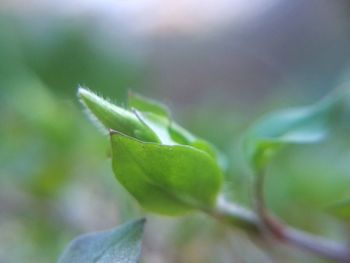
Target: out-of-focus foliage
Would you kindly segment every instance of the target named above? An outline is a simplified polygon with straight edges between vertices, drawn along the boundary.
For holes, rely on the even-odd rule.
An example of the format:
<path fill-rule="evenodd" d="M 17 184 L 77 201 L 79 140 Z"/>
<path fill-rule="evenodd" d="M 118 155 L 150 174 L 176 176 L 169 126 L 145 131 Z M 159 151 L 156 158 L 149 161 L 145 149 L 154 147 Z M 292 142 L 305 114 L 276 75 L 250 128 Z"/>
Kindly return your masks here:
<path fill-rule="evenodd" d="M 115 225 L 116 218 L 123 219 L 132 209 L 125 201 L 117 210 L 113 200 L 123 200 L 124 195 L 117 187 L 108 187 L 113 179 L 103 164 L 107 158 L 108 143 L 87 122 L 76 100 L 76 88 L 79 83 L 101 86 L 102 90 L 113 90 L 115 86 L 122 87 L 111 92 L 122 95 L 130 85 L 134 86 L 140 79 L 140 72 L 133 59 L 119 49 L 103 49 L 94 31 L 89 28 L 88 21 L 76 21 L 66 22 L 49 18 L 44 28 L 41 19 L 28 23 L 18 17 L 1 14 L 0 19 L 0 143 L 0 229 L 2 233 L 0 240 L 0 262 L 54 262 L 65 244 L 75 235 L 88 229 Z M 103 214 L 106 221 L 100 222 L 96 219 Z M 100 154 L 95 153 L 99 149 Z"/>
<path fill-rule="evenodd" d="M 335 215 L 345 220 L 349 220 L 350 218 L 350 200 L 348 199 L 344 200 L 343 200 L 335 204 L 330 207 L 330 212 Z"/>
<path fill-rule="evenodd" d="M 138 206 L 116 182 L 110 168 L 110 149 L 107 137 L 101 136 L 85 117 L 76 99 L 77 85 L 85 85 L 123 103 L 130 88 L 170 105 L 180 124 L 216 145 L 229 156 L 225 184 L 226 194 L 240 203 L 251 205 L 250 178 L 238 148 L 242 133 L 254 119 L 271 110 L 306 104 L 316 100 L 343 82 L 343 77 L 348 78 L 350 30 L 348 4 L 335 1 L 285 1 L 255 22 L 240 24 L 240 28 L 235 24 L 203 36 L 180 33 L 165 23 L 147 42 L 149 50 L 134 50 L 135 43 L 140 44 L 140 39 L 129 39 L 116 21 L 97 26 L 101 17 L 92 12 L 84 15 L 61 16 L 58 9 L 49 13 L 26 14 L 26 9 L 35 9 L 36 5 L 18 4 L 18 12 L 0 10 L 0 262 L 13 263 L 21 262 L 36 263 L 54 262 L 68 241 L 79 234 L 109 228 L 139 214 Z M 286 221 L 304 229 L 340 239 L 348 238 L 345 225 L 350 221 L 337 221 L 329 211 L 329 207 L 350 196 L 350 139 L 350 118 L 347 114 L 329 139 L 320 144 L 306 147 L 295 145 L 282 150 L 272 161 L 266 188 L 268 206 Z M 145 234 L 143 262 L 232 262 L 232 258 L 248 262 L 271 262 L 274 255 L 290 262 L 320 262 L 308 255 L 288 251 L 282 257 L 279 249 L 268 255 L 241 234 L 227 229 L 200 215 L 189 215 L 181 219 L 150 218 Z M 5 1 L 0 3 L 0 8 L 7 3 L 15 4 L 22 1 Z M 186 26 L 185 20 L 176 19 L 182 26 Z M 128 20 L 127 24 L 136 24 L 137 20 Z"/>
<path fill-rule="evenodd" d="M 61 263 L 78 263 L 82 262 L 91 263 L 97 262 L 104 263 L 138 263 L 141 252 L 141 244 L 144 224 L 145 220 L 141 219 L 142 220 L 136 220 L 108 231 L 83 235 L 72 241 L 61 256 L 58 262 Z"/>
<path fill-rule="evenodd" d="M 170 117 L 169 109 L 164 105 L 156 101 L 151 100 L 141 96 L 141 95 L 137 94 L 133 92 L 129 91 L 128 96 L 128 107 L 130 110 L 137 109 L 144 112 L 150 112 L 167 118 L 171 118 Z"/>
<path fill-rule="evenodd" d="M 341 104 L 344 104 L 343 100 L 349 99 L 346 94 L 333 94 L 321 101 L 310 106 L 299 108 L 283 110 L 279 112 L 272 113 L 256 123 L 247 133 L 244 143 L 246 157 L 254 171 L 258 173 L 265 169 L 269 160 L 274 153 L 285 144 L 307 144 L 319 142 L 326 138 L 332 125 L 338 125 L 334 120 L 341 112 L 338 110 Z"/>

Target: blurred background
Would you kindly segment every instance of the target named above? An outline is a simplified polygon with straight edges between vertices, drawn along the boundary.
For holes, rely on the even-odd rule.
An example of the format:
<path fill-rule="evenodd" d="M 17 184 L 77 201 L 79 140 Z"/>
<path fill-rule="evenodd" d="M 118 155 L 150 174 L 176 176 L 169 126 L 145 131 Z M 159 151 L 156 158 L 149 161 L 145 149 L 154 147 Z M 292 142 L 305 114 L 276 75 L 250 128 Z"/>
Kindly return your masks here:
<path fill-rule="evenodd" d="M 128 88 L 169 105 L 179 123 L 200 136 L 214 143 L 227 155 L 229 162 L 225 190 L 233 200 L 251 207 L 251 178 L 242 161 L 239 148 L 240 136 L 256 118 L 271 110 L 314 102 L 336 87 L 350 85 L 350 2 L 346 0 L 329 1 L 325 0 L 204 0 L 77 0 L 71 1 L 25 0 L 0 0 L 0 263 L 26 262 L 31 263 L 55 262 L 65 245 L 78 234 L 110 228 L 143 214 L 137 204 L 114 179 L 108 154 L 108 139 L 91 124 L 83 113 L 76 97 L 77 85 L 84 85 L 123 106 Z M 269 207 L 283 220 L 302 229 L 339 240 L 349 238 L 349 223 L 334 218 L 327 211 L 328 205 L 350 196 L 350 117 L 345 115 L 345 121 L 334 132 L 332 138 L 322 144 L 307 147 L 295 146 L 286 148 L 274 160 L 269 172 L 266 190 Z M 239 230 L 231 230 L 200 214 L 176 218 L 149 216 L 141 262 L 152 263 L 279 262 L 327 262 L 308 254 L 270 242 L 251 239 Z"/>

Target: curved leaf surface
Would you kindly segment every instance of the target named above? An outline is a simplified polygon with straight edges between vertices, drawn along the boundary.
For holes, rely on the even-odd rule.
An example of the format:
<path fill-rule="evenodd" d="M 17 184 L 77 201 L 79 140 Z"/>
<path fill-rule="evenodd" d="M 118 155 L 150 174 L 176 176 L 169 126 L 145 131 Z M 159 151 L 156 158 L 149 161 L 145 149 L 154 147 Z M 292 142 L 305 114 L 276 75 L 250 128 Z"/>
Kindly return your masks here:
<path fill-rule="evenodd" d="M 170 146 L 151 143 L 145 143 L 116 132 L 111 132 L 113 170 L 120 183 L 133 195 L 143 208 L 152 212 L 169 215 L 177 215 L 185 213 L 194 209 L 209 209 L 215 205 L 217 196 L 222 184 L 222 176 L 221 171 L 216 162 L 206 153 L 190 146 L 176 145 Z"/>

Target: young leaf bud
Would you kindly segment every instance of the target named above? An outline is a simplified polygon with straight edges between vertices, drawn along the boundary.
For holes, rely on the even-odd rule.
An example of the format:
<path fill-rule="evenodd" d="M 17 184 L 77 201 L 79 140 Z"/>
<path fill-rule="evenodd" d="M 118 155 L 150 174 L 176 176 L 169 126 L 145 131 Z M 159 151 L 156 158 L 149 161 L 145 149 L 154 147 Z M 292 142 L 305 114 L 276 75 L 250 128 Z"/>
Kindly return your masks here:
<path fill-rule="evenodd" d="M 156 134 L 152 130 L 136 117 L 134 113 L 123 108 L 119 107 L 105 99 L 96 95 L 96 94 L 84 88 L 79 87 L 78 92 L 78 97 L 82 103 L 86 108 L 91 117 L 99 123 L 103 125 L 107 130 L 112 129 L 129 136 L 145 142 L 160 142 Z"/>

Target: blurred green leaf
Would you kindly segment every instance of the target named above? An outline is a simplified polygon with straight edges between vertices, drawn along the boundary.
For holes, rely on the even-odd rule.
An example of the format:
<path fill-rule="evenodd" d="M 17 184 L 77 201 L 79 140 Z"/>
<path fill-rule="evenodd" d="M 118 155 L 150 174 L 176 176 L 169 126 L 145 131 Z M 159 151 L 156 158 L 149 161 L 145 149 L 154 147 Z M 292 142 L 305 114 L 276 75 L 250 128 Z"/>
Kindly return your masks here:
<path fill-rule="evenodd" d="M 168 108 L 164 105 L 158 102 L 144 97 L 136 93 L 129 91 L 128 96 L 128 107 L 131 111 L 133 108 L 143 112 L 149 112 L 168 118 L 170 117 L 170 114 Z"/>
<path fill-rule="evenodd" d="M 329 212 L 339 218 L 347 220 L 350 220 L 350 198 L 347 199 L 339 202 L 338 202 L 330 207 Z"/>
<path fill-rule="evenodd" d="M 139 139 L 143 141 L 155 142 L 159 142 L 157 135 L 147 126 L 142 122 L 131 112 L 115 105 L 108 101 L 98 96 L 94 93 L 88 90 L 83 88 L 78 88 L 78 96 L 81 100 L 83 104 L 86 108 L 91 114 L 92 119 L 97 121 L 97 123 L 101 123 L 105 128 L 110 129 L 116 130 L 135 138 Z"/>
<path fill-rule="evenodd" d="M 227 165 L 225 156 L 217 150 L 217 148 L 209 142 L 203 139 L 196 137 L 189 132 L 185 129 L 176 123 L 172 122 L 169 127 L 169 133 L 170 135 L 173 140 L 180 144 L 184 144 L 189 145 L 205 152 L 209 154 L 213 159 L 217 161 L 222 169 L 222 170 L 226 170 Z"/>
<path fill-rule="evenodd" d="M 143 124 L 148 127 L 156 134 L 159 139 L 161 144 L 168 145 L 177 145 L 178 143 L 172 138 L 168 128 L 169 126 L 169 119 L 159 115 L 149 112 L 140 112 L 136 110 L 134 110 L 135 115 L 136 115 Z"/>
<path fill-rule="evenodd" d="M 155 132 L 163 145 L 189 145 L 194 147 L 207 153 L 216 160 L 219 161 L 219 154 L 215 147 L 208 142 L 202 139 L 197 138 L 188 131 L 176 123 L 163 116 L 159 115 L 149 112 L 140 112 L 135 109 L 135 114 L 141 121 Z"/>
<path fill-rule="evenodd" d="M 204 152 L 189 146 L 176 145 L 172 146 L 160 145 L 152 143 L 144 143 L 124 135 L 116 132 L 111 132 L 113 170 L 120 183 L 133 195 L 143 208 L 152 212 L 169 215 L 176 215 L 183 214 L 194 209 L 209 209 L 214 206 L 222 183 L 222 175 L 220 169 L 215 162 L 208 154 Z"/>
<path fill-rule="evenodd" d="M 244 145 L 245 154 L 251 165 L 254 169 L 259 170 L 263 169 L 266 165 L 271 155 L 275 153 L 280 147 L 286 144 L 300 144 L 315 143 L 324 139 L 327 135 L 331 126 L 332 117 L 336 111 L 341 101 L 341 96 L 330 96 L 311 106 L 289 109 L 270 114 L 258 121 L 248 133 L 245 138 Z"/>
<path fill-rule="evenodd" d="M 145 220 L 141 219 L 123 225 L 115 229 L 103 232 L 84 235 L 77 238 L 70 243 L 58 261 L 58 263 L 104 263 L 134 263 L 138 262 L 141 250 L 141 242 Z"/>

